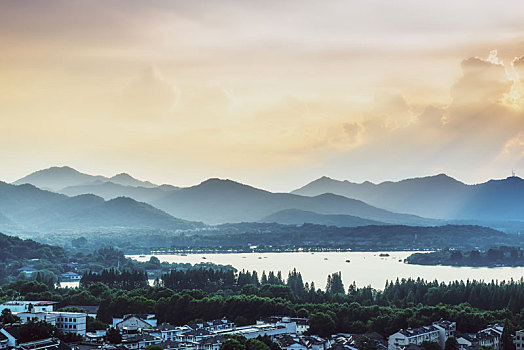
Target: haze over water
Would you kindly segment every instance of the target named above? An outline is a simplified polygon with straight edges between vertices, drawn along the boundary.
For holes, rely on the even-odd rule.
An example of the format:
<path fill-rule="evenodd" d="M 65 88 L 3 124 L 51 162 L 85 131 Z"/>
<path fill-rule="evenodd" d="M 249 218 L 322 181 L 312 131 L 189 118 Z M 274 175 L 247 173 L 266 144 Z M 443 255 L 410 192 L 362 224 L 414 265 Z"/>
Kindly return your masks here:
<path fill-rule="evenodd" d="M 224 265 L 231 265 L 239 270 L 257 271 L 260 277 L 263 271 L 281 271 L 283 278 L 287 277 L 288 272 L 294 268 L 301 272 L 304 282 L 314 281 L 316 288 L 325 289 L 327 276 L 335 272 L 341 271 L 346 289 L 354 280 L 359 287 L 370 285 L 377 289 L 384 289 L 386 280 L 393 281 L 397 278 L 420 278 L 428 280 L 437 280 L 441 282 L 448 282 L 458 280 L 483 280 L 487 282 L 494 280 L 502 281 L 517 280 L 524 276 L 524 267 L 506 267 L 488 268 L 437 266 L 427 266 L 407 264 L 401 262 L 414 252 L 395 252 L 387 252 L 390 257 L 379 257 L 380 252 L 325 252 L 307 253 L 303 252 L 285 253 L 245 253 L 223 254 L 189 254 L 185 256 L 174 254 L 142 255 L 129 255 L 128 257 L 141 261 L 148 261 L 151 256 L 157 256 L 161 261 L 181 263 L 200 263 L 207 262 Z"/>

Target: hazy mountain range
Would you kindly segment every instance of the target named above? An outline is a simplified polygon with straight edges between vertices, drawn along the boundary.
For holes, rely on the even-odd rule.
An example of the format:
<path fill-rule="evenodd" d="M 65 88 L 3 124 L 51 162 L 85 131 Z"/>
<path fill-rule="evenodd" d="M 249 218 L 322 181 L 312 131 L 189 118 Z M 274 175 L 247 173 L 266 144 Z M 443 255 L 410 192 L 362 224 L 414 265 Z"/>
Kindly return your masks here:
<path fill-rule="evenodd" d="M 124 173 L 111 177 L 95 176 L 79 172 L 69 167 L 52 167 L 31 174 L 11 184 L 0 183 L 0 226 L 14 225 L 33 230 L 111 227 L 144 227 L 169 230 L 190 229 L 207 224 L 246 222 L 273 222 L 296 225 L 307 223 L 345 227 L 397 224 L 410 225 L 441 225 L 447 221 L 484 222 L 488 225 L 492 222 L 518 221 L 524 221 L 524 180 L 514 176 L 504 180 L 493 180 L 477 185 L 467 185 L 443 174 L 439 175 L 377 184 L 369 182 L 355 183 L 322 177 L 291 193 L 274 193 L 229 180 L 210 179 L 192 187 L 182 188 L 169 185 L 156 185 L 150 182 L 138 180 Z"/>
<path fill-rule="evenodd" d="M 81 230 L 95 231 L 100 229 L 115 228 L 143 228 L 169 230 L 191 229 L 203 225 L 175 218 L 164 212 L 145 203 L 138 202 L 130 198 L 121 197 L 106 201 L 102 198 L 91 194 L 87 194 L 71 197 L 40 189 L 30 184 L 14 185 L 0 182 L 0 225 L 5 219 L 4 228 L 39 232 L 43 231 L 66 230 L 72 231 Z"/>
<path fill-rule="evenodd" d="M 42 189 L 54 191 L 59 191 L 67 187 L 73 186 L 98 185 L 108 182 L 119 185 L 126 186 L 138 186 L 148 188 L 158 187 L 150 182 L 138 180 L 125 173 L 117 174 L 110 178 L 99 175 L 91 175 L 80 172 L 70 167 L 64 166 L 62 167 L 53 167 L 37 171 L 26 176 L 14 182 L 13 184 L 31 184 Z"/>
<path fill-rule="evenodd" d="M 427 217 L 451 220 L 477 220 L 520 221 L 524 220 L 524 180 L 514 176 L 501 180 L 491 180 L 484 183 L 473 185 L 468 185 L 443 174 L 434 176 L 410 179 L 394 182 L 385 182 L 378 184 L 367 182 L 358 184 L 347 181 L 340 181 L 324 177 L 314 181 L 301 188 L 294 191 L 292 193 L 310 196 L 315 196 L 321 193 L 332 193 L 361 200 L 372 205 L 379 205 L 385 209 Z"/>

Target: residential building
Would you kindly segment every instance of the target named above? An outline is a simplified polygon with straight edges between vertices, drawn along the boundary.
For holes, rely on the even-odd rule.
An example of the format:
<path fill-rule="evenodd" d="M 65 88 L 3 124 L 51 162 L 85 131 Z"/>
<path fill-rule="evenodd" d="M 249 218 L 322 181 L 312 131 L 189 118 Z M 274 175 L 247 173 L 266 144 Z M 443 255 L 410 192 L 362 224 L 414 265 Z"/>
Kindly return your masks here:
<path fill-rule="evenodd" d="M 389 350 L 402 350 L 406 347 L 411 344 L 419 345 L 425 341 L 435 342 L 439 342 L 439 329 L 431 325 L 432 326 L 425 326 L 412 329 L 400 330 L 400 331 L 389 336 L 388 347 Z"/>
<path fill-rule="evenodd" d="M 35 321 L 44 321 L 53 325 L 54 326 L 56 326 L 56 323 L 57 315 L 53 313 L 49 312 L 19 312 L 14 314 L 20 318 L 20 319 L 22 323 L 26 323 L 32 320 Z"/>
<path fill-rule="evenodd" d="M 155 328 L 147 329 L 143 331 L 153 336 L 159 337 L 166 341 L 176 341 L 176 335 L 193 330 L 188 326 L 173 326 L 167 323 L 163 323 Z"/>
<path fill-rule="evenodd" d="M 231 330 L 217 331 L 214 333 L 219 334 L 236 334 L 241 335 L 249 339 L 256 338 L 259 336 L 267 335 L 272 337 L 273 336 L 281 334 L 296 334 L 296 323 L 292 322 L 287 323 L 277 323 L 276 325 L 264 324 L 258 324 L 240 327 L 237 327 Z"/>
<path fill-rule="evenodd" d="M 122 340 L 122 345 L 128 349 L 144 349 L 148 346 L 162 343 L 162 339 L 158 337 L 155 337 L 147 334 L 143 334 L 141 335 L 137 335 Z"/>
<path fill-rule="evenodd" d="M 129 314 L 124 316 L 121 318 L 113 318 L 112 327 L 121 330 L 136 331 L 148 328 L 153 328 L 157 326 L 157 321 L 155 315 L 147 314 L 149 315 Z"/>
<path fill-rule="evenodd" d="M 439 341 L 438 341 L 442 348 L 444 348 L 445 343 L 448 338 L 451 337 L 456 337 L 456 322 L 453 322 L 441 319 L 437 322 L 433 322 L 433 326 L 439 329 Z"/>
<path fill-rule="evenodd" d="M 214 336 L 205 338 L 200 341 L 196 344 L 196 350 L 219 350 L 221 345 L 225 339 L 220 335 L 216 335 Z"/>
<path fill-rule="evenodd" d="M 514 343 L 516 348 L 516 350 L 524 350 L 524 329 L 522 330 L 520 330 L 515 333 Z"/>
<path fill-rule="evenodd" d="M 329 340 L 316 336 L 310 336 L 287 334 L 281 334 L 273 337 L 274 341 L 278 343 L 282 349 L 289 350 L 328 350 L 331 346 Z"/>
<path fill-rule="evenodd" d="M 9 309 L 12 313 L 27 312 L 48 312 L 53 311 L 54 306 L 58 302 L 48 301 L 7 301 L 7 302 L 0 304 L 0 313 L 4 309 Z"/>
<path fill-rule="evenodd" d="M 58 339 L 54 338 L 48 338 L 24 343 L 19 344 L 17 349 L 22 350 L 71 350 L 71 347 L 64 343 Z"/>
<path fill-rule="evenodd" d="M 234 322 L 229 321 L 225 318 L 221 319 L 218 319 L 210 321 L 199 322 L 195 323 L 191 323 L 185 326 L 192 328 L 191 329 L 197 330 L 195 329 L 204 329 L 210 332 L 220 331 L 232 329 L 236 326 Z"/>
<path fill-rule="evenodd" d="M 289 334 L 281 334 L 283 335 L 278 335 L 274 337 L 274 341 L 284 350 L 307 350 L 307 346 L 306 345 L 298 336 L 294 336 Z"/>
<path fill-rule="evenodd" d="M 80 281 L 82 277 L 83 276 L 79 274 L 71 271 L 67 271 L 69 272 L 62 273 L 61 276 L 61 280 L 64 281 Z"/>
<path fill-rule="evenodd" d="M 482 346 L 491 346 L 495 350 L 500 350 L 500 344 L 504 326 L 499 324 L 494 324 L 496 325 L 491 325 L 484 329 L 476 333 L 463 334 L 456 338 L 459 344 L 459 348 L 464 350 L 467 349 L 476 349 Z"/>
<path fill-rule="evenodd" d="M 302 334 L 309 330 L 309 320 L 306 318 L 299 318 L 283 316 L 270 316 L 272 317 L 263 318 L 257 321 L 257 324 L 266 324 L 275 325 L 278 323 L 288 323 L 292 322 L 296 323 L 296 334 Z"/>
<path fill-rule="evenodd" d="M 60 331 L 68 333 L 74 333 L 82 336 L 86 336 L 86 324 L 87 316 L 85 313 L 71 312 L 53 312 L 49 314 L 53 314 L 56 315 L 56 326 Z"/>
<path fill-rule="evenodd" d="M 391 350 L 404 350 L 409 344 L 418 345 L 425 341 L 438 342 L 443 350 L 446 340 L 450 337 L 456 335 L 456 323 L 444 320 L 440 320 L 430 325 L 412 329 L 402 330 L 389 336 L 388 343 L 388 348 Z"/>
<path fill-rule="evenodd" d="M 175 340 L 179 342 L 197 342 L 214 335 L 215 334 L 203 328 L 199 328 L 201 329 L 192 329 L 176 335 Z"/>

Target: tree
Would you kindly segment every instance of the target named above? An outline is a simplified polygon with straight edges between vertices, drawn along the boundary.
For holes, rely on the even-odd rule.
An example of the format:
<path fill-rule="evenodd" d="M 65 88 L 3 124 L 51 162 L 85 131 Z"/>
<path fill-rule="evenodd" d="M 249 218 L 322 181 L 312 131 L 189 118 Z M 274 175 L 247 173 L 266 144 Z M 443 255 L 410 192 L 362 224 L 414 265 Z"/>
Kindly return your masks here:
<path fill-rule="evenodd" d="M 326 288 L 326 293 L 331 294 L 345 294 L 345 289 L 342 280 L 341 276 L 341 272 L 337 272 L 330 275 L 328 276 Z"/>
<path fill-rule="evenodd" d="M 19 329 L 18 339 L 21 343 L 26 342 L 52 337 L 58 337 L 59 333 L 58 329 L 52 325 L 44 321 L 35 321 L 31 320 L 26 323 L 21 325 Z"/>
<path fill-rule="evenodd" d="M 459 349 L 459 345 L 456 338 L 454 337 L 450 337 L 446 340 L 444 350 L 457 350 Z"/>
<path fill-rule="evenodd" d="M 228 339 L 222 343 L 220 347 L 220 350 L 245 350 L 245 349 L 244 345 L 240 343 L 237 339 Z"/>
<path fill-rule="evenodd" d="M 8 324 L 13 323 L 20 321 L 20 319 L 19 317 L 12 314 L 11 310 L 6 308 L 7 309 L 3 309 L 0 316 L 0 323 Z"/>
<path fill-rule="evenodd" d="M 319 312 L 312 315 L 309 320 L 310 326 L 309 333 L 312 334 L 318 335 L 322 337 L 328 336 L 334 333 L 335 329 L 335 323 L 332 317 L 328 314 Z"/>
<path fill-rule="evenodd" d="M 153 344 L 155 345 L 149 345 L 144 349 L 149 350 L 163 350 L 165 349 L 161 346 L 157 344 Z"/>
<path fill-rule="evenodd" d="M 122 337 L 119 331 L 116 329 L 112 327 L 107 331 L 106 338 L 106 339 L 109 343 L 113 344 L 117 344 L 121 343 L 122 339 Z"/>

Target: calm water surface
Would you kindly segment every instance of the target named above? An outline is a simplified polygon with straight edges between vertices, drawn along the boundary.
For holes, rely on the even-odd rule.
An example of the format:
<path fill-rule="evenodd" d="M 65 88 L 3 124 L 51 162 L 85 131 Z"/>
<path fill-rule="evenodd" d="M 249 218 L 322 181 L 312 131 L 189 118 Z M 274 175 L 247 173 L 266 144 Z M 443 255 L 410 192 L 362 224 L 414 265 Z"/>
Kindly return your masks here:
<path fill-rule="evenodd" d="M 427 280 L 437 279 L 445 282 L 472 279 L 488 281 L 495 280 L 516 280 L 522 278 L 524 274 L 524 267 L 473 268 L 469 267 L 425 266 L 405 264 L 401 261 L 414 252 L 382 252 L 391 255 L 387 257 L 379 257 L 380 252 L 318 252 L 312 253 L 295 252 L 291 253 L 244 253 L 222 254 L 189 254 L 185 256 L 177 254 L 143 255 L 132 255 L 126 256 L 139 261 L 148 261 L 151 256 L 157 256 L 161 261 L 181 263 L 191 263 L 210 262 L 223 265 L 231 265 L 240 270 L 255 270 L 261 276 L 262 271 L 281 271 L 283 277 L 287 277 L 288 272 L 294 268 L 301 272 L 305 282 L 314 282 L 317 288 L 325 288 L 327 275 L 336 272 L 340 271 L 346 287 L 354 281 L 359 286 L 371 286 L 378 289 L 383 289 L 386 280 L 394 280 L 398 278 L 415 278 L 420 277 Z"/>

